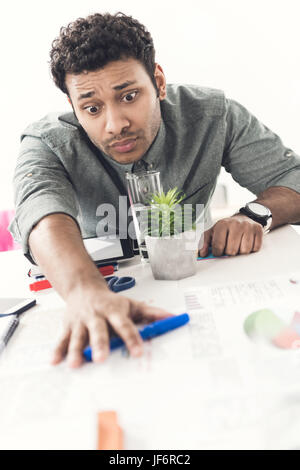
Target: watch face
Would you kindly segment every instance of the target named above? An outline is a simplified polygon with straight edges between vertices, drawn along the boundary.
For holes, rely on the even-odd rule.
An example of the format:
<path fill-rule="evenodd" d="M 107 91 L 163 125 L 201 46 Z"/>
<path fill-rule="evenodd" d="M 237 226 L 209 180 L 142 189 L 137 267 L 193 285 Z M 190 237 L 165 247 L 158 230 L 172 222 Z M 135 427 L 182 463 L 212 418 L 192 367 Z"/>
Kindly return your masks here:
<path fill-rule="evenodd" d="M 261 204 L 253 202 L 252 203 L 248 203 L 247 206 L 250 210 L 252 212 L 256 215 L 260 216 L 261 217 L 268 217 L 271 215 L 271 211 L 266 207 Z"/>

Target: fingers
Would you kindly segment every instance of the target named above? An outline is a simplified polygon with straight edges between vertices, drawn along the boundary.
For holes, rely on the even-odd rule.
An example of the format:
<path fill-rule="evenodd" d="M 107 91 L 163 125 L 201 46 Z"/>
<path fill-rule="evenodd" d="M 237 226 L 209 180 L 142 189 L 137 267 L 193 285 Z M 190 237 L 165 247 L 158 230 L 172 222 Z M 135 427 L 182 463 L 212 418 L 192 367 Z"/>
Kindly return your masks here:
<path fill-rule="evenodd" d="M 87 329 L 83 324 L 73 325 L 73 329 L 68 329 L 63 335 L 59 343 L 54 352 L 50 364 L 55 365 L 60 363 L 67 355 L 68 365 L 73 368 L 79 367 L 82 364 L 83 360 L 82 352 L 87 343 L 87 338 L 88 336 Z M 105 360 L 109 353 L 109 336 L 107 322 L 102 318 L 97 318 L 88 323 L 88 328 L 90 343 L 92 350 L 92 357 L 94 362 L 101 362 Z"/>
<path fill-rule="evenodd" d="M 263 230 L 261 225 L 244 216 L 239 217 L 233 217 L 221 220 L 216 223 L 213 228 L 211 243 L 212 247 L 212 252 L 214 256 L 220 256 L 224 254 L 231 256 L 234 256 L 238 254 L 247 254 L 258 250 L 262 247 L 263 234 Z"/>
<path fill-rule="evenodd" d="M 227 245 L 225 250 L 226 254 L 230 255 L 243 254 L 248 254 L 252 252 L 259 251 L 262 245 L 263 235 L 263 230 L 260 224 L 246 224 L 241 227 L 237 227 L 237 229 L 240 229 L 239 232 L 235 231 L 229 232 L 227 240 Z"/>
<path fill-rule="evenodd" d="M 82 352 L 87 343 L 88 335 L 87 329 L 82 323 L 78 323 L 73 326 L 69 344 L 67 357 L 68 365 L 73 368 L 79 367 L 83 361 L 83 357 Z"/>
<path fill-rule="evenodd" d="M 56 365 L 62 361 L 67 354 L 68 363 L 70 367 L 77 367 L 81 365 L 83 361 L 82 355 L 82 351 L 87 341 L 87 331 L 85 327 L 81 324 L 76 324 L 71 331 L 71 329 L 66 330 L 63 335 L 60 341 L 53 354 L 51 362 L 52 365 Z"/>
<path fill-rule="evenodd" d="M 254 252 L 256 252 L 260 250 L 262 246 L 264 233 L 263 230 L 256 231 L 255 238 L 252 250 Z"/>
<path fill-rule="evenodd" d="M 132 302 L 131 309 L 131 318 L 136 322 L 145 321 L 150 322 L 159 320 L 167 317 L 174 316 L 173 314 L 163 309 L 145 304 L 144 302 Z"/>
<path fill-rule="evenodd" d="M 248 232 L 244 232 L 245 227 L 241 227 L 237 224 L 233 224 L 228 230 L 227 228 L 227 234 L 226 245 L 224 249 L 224 252 L 226 255 L 233 256 L 237 255 L 239 253 L 242 237 L 245 233 L 246 237 L 251 238 L 251 246 L 253 243 L 252 238 L 253 240 L 252 234 Z"/>
<path fill-rule="evenodd" d="M 212 254 L 215 256 L 221 256 L 227 248 L 227 244 L 228 228 L 227 224 L 222 223 L 218 222 L 213 228 L 211 246 L 212 244 Z"/>
<path fill-rule="evenodd" d="M 199 244 L 199 248 L 200 248 L 199 252 L 199 256 L 204 257 L 208 255 L 209 246 L 211 245 L 211 242 L 213 230 L 212 228 L 204 232 L 203 239 L 201 238 Z M 201 246 L 202 242 L 204 244 Z"/>
<path fill-rule="evenodd" d="M 255 240 L 255 234 L 254 234 L 247 232 L 242 234 L 239 250 L 240 254 L 247 254 L 253 251 L 253 248 Z"/>
<path fill-rule="evenodd" d="M 134 357 L 138 357 L 142 355 L 143 351 L 143 342 L 137 328 L 129 317 L 121 316 L 118 314 L 110 314 L 109 320 L 116 333 L 122 338 L 130 354 Z"/>
<path fill-rule="evenodd" d="M 109 353 L 109 337 L 108 326 L 106 322 L 103 318 L 95 318 L 94 320 L 88 323 L 89 336 L 90 344 L 92 351 L 92 358 L 93 362 L 102 362 L 108 357 Z"/>
<path fill-rule="evenodd" d="M 55 349 L 51 360 L 51 365 L 55 365 L 61 362 L 64 358 L 67 352 L 71 333 L 71 329 L 67 329 L 69 330 L 66 330 L 61 339 L 59 343 Z"/>

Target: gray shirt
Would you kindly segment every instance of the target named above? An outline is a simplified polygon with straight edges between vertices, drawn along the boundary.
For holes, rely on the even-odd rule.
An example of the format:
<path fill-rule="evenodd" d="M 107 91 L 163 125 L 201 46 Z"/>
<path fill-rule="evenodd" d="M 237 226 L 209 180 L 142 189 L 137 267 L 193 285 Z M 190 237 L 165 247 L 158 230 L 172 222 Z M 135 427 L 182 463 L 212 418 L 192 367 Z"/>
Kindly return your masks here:
<path fill-rule="evenodd" d="M 195 86 L 167 85 L 167 99 L 161 102 L 162 121 L 157 136 L 146 153 L 132 168 L 133 172 L 143 169 L 160 170 L 162 186 L 165 191 L 176 186 L 187 194 L 186 203 L 208 205 L 215 188 L 218 175 L 222 165 L 240 185 L 257 194 L 271 186 L 284 186 L 300 192 L 300 157 L 290 149 L 285 147 L 279 137 L 260 122 L 238 103 L 225 97 L 223 91 Z M 28 253 L 28 237 L 33 227 L 46 215 L 58 212 L 68 214 L 78 222 L 83 237 L 95 236 L 98 221 L 97 208 L 104 203 L 111 203 L 119 211 L 119 194 L 126 194 L 124 166 L 116 164 L 97 150 L 89 140 L 73 113 L 52 113 L 27 127 L 21 137 L 21 146 L 14 177 L 16 215 L 9 228 L 17 242 L 22 244 L 24 253 Z"/>

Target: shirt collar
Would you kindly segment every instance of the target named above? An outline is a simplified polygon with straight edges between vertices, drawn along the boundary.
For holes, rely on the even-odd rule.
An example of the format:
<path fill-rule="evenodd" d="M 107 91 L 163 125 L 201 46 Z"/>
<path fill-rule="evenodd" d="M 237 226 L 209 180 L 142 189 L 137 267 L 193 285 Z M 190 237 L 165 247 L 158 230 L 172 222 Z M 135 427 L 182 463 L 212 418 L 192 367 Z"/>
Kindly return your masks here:
<path fill-rule="evenodd" d="M 81 126 L 74 113 L 75 112 L 70 112 L 62 114 L 58 118 L 58 120 L 79 128 L 81 127 Z"/>

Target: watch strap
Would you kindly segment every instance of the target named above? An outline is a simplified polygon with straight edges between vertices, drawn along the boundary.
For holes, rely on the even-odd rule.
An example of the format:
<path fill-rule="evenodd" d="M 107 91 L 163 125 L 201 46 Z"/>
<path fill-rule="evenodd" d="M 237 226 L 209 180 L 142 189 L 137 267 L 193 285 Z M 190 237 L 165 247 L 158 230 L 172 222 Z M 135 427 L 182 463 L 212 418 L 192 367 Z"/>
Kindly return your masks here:
<path fill-rule="evenodd" d="M 241 213 L 245 215 L 255 221 L 259 223 L 264 227 L 267 225 L 268 221 L 269 218 L 271 218 L 271 215 L 267 220 L 266 217 L 260 216 L 256 214 L 253 214 L 247 207 L 243 207 L 238 211 Z"/>

